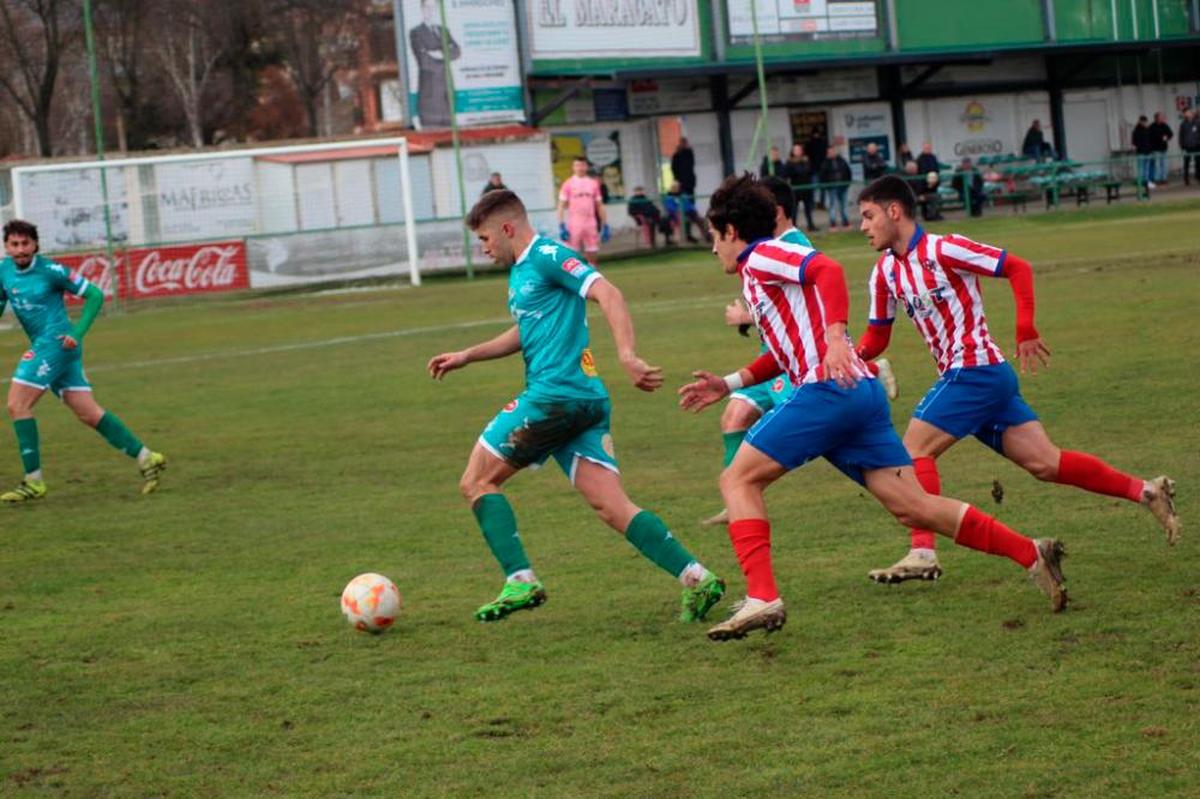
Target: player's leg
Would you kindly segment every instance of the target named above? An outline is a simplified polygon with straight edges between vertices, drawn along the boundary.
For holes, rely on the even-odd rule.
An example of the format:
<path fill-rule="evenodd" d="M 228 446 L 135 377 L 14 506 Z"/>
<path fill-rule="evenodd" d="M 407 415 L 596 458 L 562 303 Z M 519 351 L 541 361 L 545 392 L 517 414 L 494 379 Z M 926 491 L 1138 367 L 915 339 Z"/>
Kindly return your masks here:
<path fill-rule="evenodd" d="M 1059 562 L 1064 553 L 1061 544 L 1053 539 L 1032 540 L 1012 530 L 999 521 L 960 501 L 926 493 L 919 484 L 913 469 L 906 467 L 887 467 L 864 471 L 865 486 L 902 524 L 934 531 L 952 538 L 960 545 L 990 554 L 1007 557 L 1027 569 L 1035 583 L 1051 600 L 1052 609 L 1057 613 L 1067 606 L 1067 597 Z"/>
<path fill-rule="evenodd" d="M 1091 492 L 1125 499 L 1143 505 L 1154 515 L 1164 530 L 1168 544 L 1174 544 L 1179 540 L 1181 526 L 1173 502 L 1175 482 L 1164 476 L 1147 480 L 1121 472 L 1089 453 L 1060 449 L 1051 441 L 1041 422 L 1028 421 L 1005 428 L 999 438 L 1002 454 L 1040 480 L 1078 487 Z"/>
<path fill-rule="evenodd" d="M 80 369 L 69 372 L 55 387 L 63 402 L 83 424 L 96 430 L 110 445 L 136 460 L 143 480 L 142 493 L 149 494 L 157 488 L 162 474 L 168 462 L 162 453 L 153 451 L 114 414 L 107 411 L 96 402 L 91 387 L 87 384 Z"/>
<path fill-rule="evenodd" d="M 575 487 L 604 523 L 623 535 L 644 557 L 677 579 L 683 587 L 680 620 L 693 621 L 702 619 L 724 593 L 725 583 L 706 569 L 673 535 L 661 518 L 651 511 L 638 507 L 627 496 L 614 463 L 607 458 L 594 458 L 575 451 L 571 453 L 571 465 L 568 473 Z"/>
<path fill-rule="evenodd" d="M 729 466 L 749 430 L 763 415 L 769 408 L 769 390 L 764 386 L 759 385 L 746 388 L 733 393 L 727 403 L 720 419 L 720 427 L 724 444 L 723 469 Z M 702 522 L 706 526 L 727 524 L 729 518 L 727 509 L 723 510 Z"/>
<path fill-rule="evenodd" d="M 7 406 L 9 415 L 12 420 L 25 477 L 17 487 L 0 495 L 0 501 L 13 503 L 42 498 L 47 493 L 42 473 L 40 459 L 40 446 L 37 422 L 33 415 L 33 409 L 48 387 L 28 382 L 19 376 L 20 370 L 18 366 L 18 376 L 14 376 L 7 395 Z"/>

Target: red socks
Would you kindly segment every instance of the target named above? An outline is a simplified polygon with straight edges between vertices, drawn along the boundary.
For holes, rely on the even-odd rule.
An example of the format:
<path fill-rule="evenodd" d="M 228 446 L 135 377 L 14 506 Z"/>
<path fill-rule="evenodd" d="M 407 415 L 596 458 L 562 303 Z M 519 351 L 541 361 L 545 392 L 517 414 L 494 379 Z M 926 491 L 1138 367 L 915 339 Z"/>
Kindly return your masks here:
<path fill-rule="evenodd" d="M 969 505 L 961 521 L 954 540 L 960 545 L 990 554 L 1005 556 L 1027 568 L 1033 566 L 1037 559 L 1037 550 L 1033 541 L 1015 532 L 997 520 L 984 513 Z"/>
<path fill-rule="evenodd" d="M 1143 481 L 1116 470 L 1095 456 L 1086 453 L 1062 450 L 1055 483 L 1071 485 L 1096 493 L 1127 499 L 1134 502 L 1140 502 L 1142 497 Z"/>
<path fill-rule="evenodd" d="M 920 457 L 913 460 L 916 478 L 926 493 L 933 495 L 940 495 L 940 482 L 935 459 L 931 457 Z M 912 548 L 936 549 L 936 535 L 931 531 L 914 528 L 910 530 Z"/>
<path fill-rule="evenodd" d="M 744 519 L 729 523 L 728 529 L 729 536 L 747 582 L 747 596 L 769 602 L 777 599 L 779 595 L 774 578 L 770 558 L 770 525 L 766 519 Z"/>

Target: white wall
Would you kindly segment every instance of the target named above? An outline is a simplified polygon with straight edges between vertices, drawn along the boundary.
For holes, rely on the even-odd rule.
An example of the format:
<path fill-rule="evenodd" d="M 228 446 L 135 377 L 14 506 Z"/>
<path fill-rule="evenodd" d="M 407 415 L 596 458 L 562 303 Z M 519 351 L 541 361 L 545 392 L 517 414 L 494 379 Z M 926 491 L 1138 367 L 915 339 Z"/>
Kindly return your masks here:
<path fill-rule="evenodd" d="M 965 156 L 977 160 L 980 156 L 1019 152 L 1026 132 L 1033 119 L 1040 119 L 1047 143 L 1053 141 L 1048 94 L 1044 92 L 993 94 L 948 98 L 909 100 L 905 102 L 906 125 L 909 145 L 915 155 L 919 153 L 924 140 L 932 141 L 934 152 L 944 164 L 956 165 Z"/>
<path fill-rule="evenodd" d="M 464 174 L 463 179 L 466 196 L 465 206 L 469 210 L 479 196 L 491 172 L 500 172 L 505 185 L 520 196 L 530 210 L 552 207 L 554 203 L 549 136 L 538 139 L 465 146 L 461 148 Z M 457 174 L 453 148 L 439 146 L 432 154 L 432 182 L 435 215 L 439 218 L 461 216 Z"/>

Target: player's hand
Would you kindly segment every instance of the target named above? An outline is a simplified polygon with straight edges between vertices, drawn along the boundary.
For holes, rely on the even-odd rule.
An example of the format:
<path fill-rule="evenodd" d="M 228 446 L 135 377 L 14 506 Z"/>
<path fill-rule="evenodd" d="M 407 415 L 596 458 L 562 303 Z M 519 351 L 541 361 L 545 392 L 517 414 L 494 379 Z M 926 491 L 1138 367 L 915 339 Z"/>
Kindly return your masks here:
<path fill-rule="evenodd" d="M 431 377 L 436 380 L 440 380 L 449 372 L 465 367 L 469 362 L 465 352 L 460 351 L 440 354 L 432 358 L 429 362 L 427 368 Z"/>
<path fill-rule="evenodd" d="M 704 371 L 694 371 L 693 376 L 696 380 L 681 387 L 678 391 L 680 398 L 679 405 L 681 409 L 697 413 L 729 395 L 730 389 L 723 378 L 712 373 Z"/>
<path fill-rule="evenodd" d="M 611 229 L 608 223 L 605 223 L 602 227 L 600 232 L 601 242 L 606 244 L 611 238 Z"/>
<path fill-rule="evenodd" d="M 560 240 L 565 242 L 569 240 L 570 236 L 567 226 L 564 222 L 560 222 L 559 229 L 559 234 Z"/>
<path fill-rule="evenodd" d="M 73 336 L 64 334 L 57 337 L 61 344 L 64 350 L 73 350 L 77 348 L 78 342 Z"/>
<path fill-rule="evenodd" d="M 741 299 L 736 299 L 725 308 L 724 316 L 726 325 L 731 326 L 737 326 L 753 324 L 753 319 L 751 315 Z"/>
<path fill-rule="evenodd" d="M 837 337 L 827 343 L 827 350 L 823 363 L 824 375 L 827 380 L 834 380 L 840 386 L 847 389 L 852 388 L 857 384 L 858 378 L 854 371 L 854 359 L 850 343 L 843 338 Z"/>
<path fill-rule="evenodd" d="M 1017 343 L 1017 356 L 1021 373 L 1025 374 L 1027 370 L 1033 374 L 1037 374 L 1039 361 L 1043 368 L 1048 368 L 1050 359 L 1051 353 L 1041 338 L 1034 338 Z"/>
<path fill-rule="evenodd" d="M 621 364 L 628 374 L 637 388 L 647 392 L 653 392 L 662 386 L 664 381 L 661 367 L 651 366 L 634 354 L 621 359 Z"/>

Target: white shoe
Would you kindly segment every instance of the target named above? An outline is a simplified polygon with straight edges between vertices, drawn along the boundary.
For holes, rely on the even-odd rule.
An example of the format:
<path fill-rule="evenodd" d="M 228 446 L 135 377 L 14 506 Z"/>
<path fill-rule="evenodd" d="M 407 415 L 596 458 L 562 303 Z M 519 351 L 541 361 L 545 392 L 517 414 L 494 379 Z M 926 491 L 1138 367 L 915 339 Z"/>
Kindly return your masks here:
<path fill-rule="evenodd" d="M 1146 186 L 1150 189 L 1156 189 L 1157 187 L 1156 183 L 1152 181 L 1147 181 Z"/>
<path fill-rule="evenodd" d="M 906 556 L 889 567 L 882 569 L 871 570 L 868 574 L 869 579 L 879 583 L 893 584 L 915 579 L 926 580 L 937 580 L 943 573 L 935 553 L 931 555 L 927 555 L 910 551 Z"/>
<path fill-rule="evenodd" d="M 1153 492 L 1143 490 L 1141 502 L 1156 518 L 1164 529 L 1168 545 L 1174 545 L 1179 541 L 1181 530 L 1181 524 L 1177 514 L 1173 500 L 1175 495 L 1175 482 L 1165 476 L 1160 476 L 1148 482 L 1155 488 Z"/>
<path fill-rule="evenodd" d="M 878 369 L 878 377 L 885 389 L 887 397 L 890 401 L 895 401 L 898 396 L 898 383 L 893 369 L 888 359 L 884 358 L 879 358 L 874 361 Z"/>
<path fill-rule="evenodd" d="M 731 617 L 724 622 L 709 629 L 707 634 L 710 639 L 716 641 L 744 638 L 748 632 L 758 629 L 764 629 L 769 633 L 781 629 L 786 622 L 786 612 L 782 598 L 777 598 L 769 602 L 751 597 L 747 597 L 735 605 Z"/>

